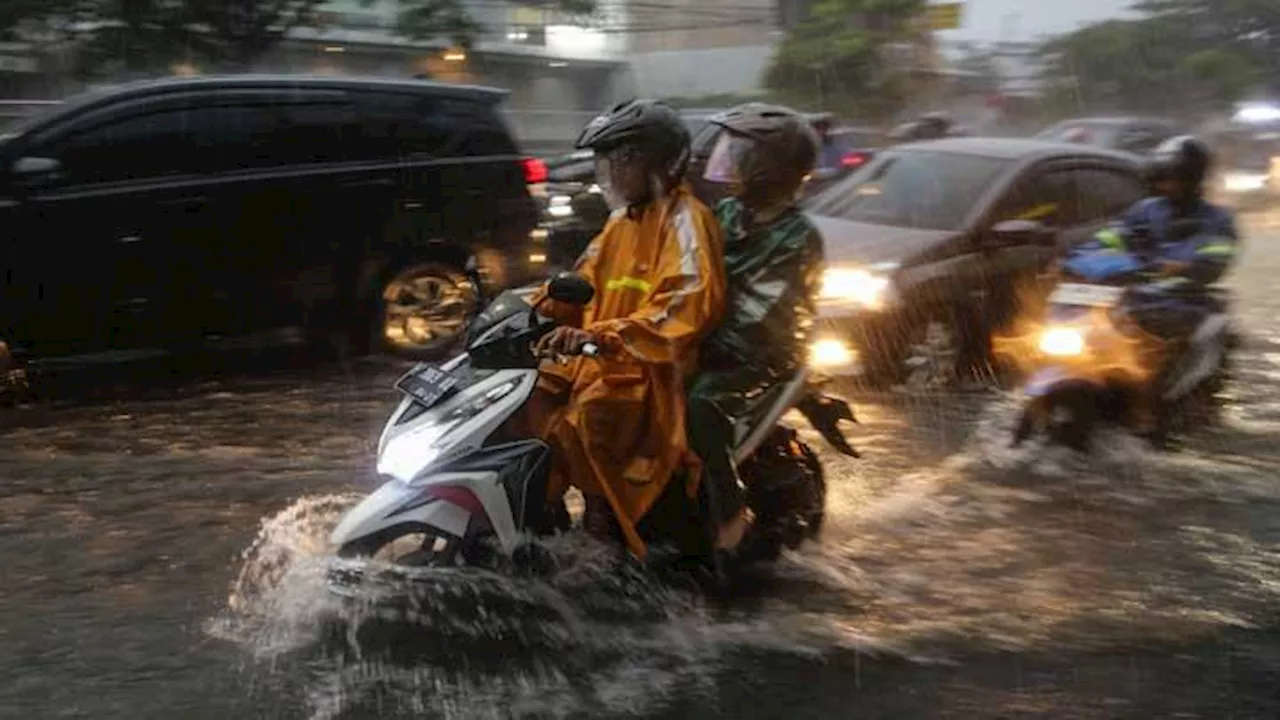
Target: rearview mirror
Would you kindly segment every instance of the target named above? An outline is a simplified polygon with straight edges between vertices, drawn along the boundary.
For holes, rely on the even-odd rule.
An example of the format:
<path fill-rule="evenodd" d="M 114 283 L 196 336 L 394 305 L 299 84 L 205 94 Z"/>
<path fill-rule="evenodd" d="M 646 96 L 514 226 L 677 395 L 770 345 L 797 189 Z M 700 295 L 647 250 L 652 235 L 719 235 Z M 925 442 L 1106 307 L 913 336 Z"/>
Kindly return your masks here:
<path fill-rule="evenodd" d="M 45 157 L 21 157 L 14 162 L 11 169 L 14 174 L 21 176 L 44 175 L 58 171 L 61 167 L 61 163 L 57 159 Z"/>
<path fill-rule="evenodd" d="M 1056 231 L 1037 221 L 1031 220 L 1008 220 L 996 224 L 992 229 L 992 233 L 997 243 L 1001 245 L 1038 245 L 1051 247 L 1056 245 Z"/>
<path fill-rule="evenodd" d="M 554 277 L 550 282 L 548 288 L 548 293 L 551 298 L 557 301 L 573 305 L 582 306 L 588 304 L 594 296 L 595 291 L 592 285 L 581 276 L 568 272 L 562 272 Z"/>

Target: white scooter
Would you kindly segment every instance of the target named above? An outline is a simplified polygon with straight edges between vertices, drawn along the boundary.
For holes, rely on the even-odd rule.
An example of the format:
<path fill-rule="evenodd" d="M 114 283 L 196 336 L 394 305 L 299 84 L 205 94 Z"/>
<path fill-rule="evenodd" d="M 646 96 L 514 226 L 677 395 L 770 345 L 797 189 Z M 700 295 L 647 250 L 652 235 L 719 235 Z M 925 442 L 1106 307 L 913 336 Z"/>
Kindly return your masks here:
<path fill-rule="evenodd" d="M 546 490 L 552 453 L 541 439 L 512 436 L 505 423 L 524 405 L 535 388 L 540 360 L 530 351 L 533 343 L 556 326 L 527 302 L 531 290 L 504 292 L 477 317 L 471 327 L 466 351 L 439 367 L 420 363 L 397 381 L 397 388 L 405 395 L 381 433 L 376 470 L 387 481 L 342 518 L 330 538 L 340 558 L 379 557 L 401 566 L 489 566 L 506 561 L 526 562 L 536 554 L 538 535 L 567 527 L 568 512 L 546 510 Z M 761 395 L 737 427 L 737 458 L 757 520 L 742 547 L 755 549 L 741 556 L 756 559 L 776 556 L 783 546 L 794 547 L 818 532 L 824 515 L 825 481 L 815 454 L 778 420 L 794 406 L 841 452 L 857 457 L 837 427 L 840 420 L 856 421 L 845 402 L 808 393 L 804 371 Z M 705 514 L 678 491 L 658 505 L 677 506 L 674 513 L 651 511 L 639 528 L 647 543 L 699 529 L 694 535 L 710 537 L 700 520 Z M 584 306 L 594 295 L 593 287 L 580 277 L 565 272 L 551 281 L 548 294 L 556 300 Z M 663 522 L 649 520 L 656 514 L 670 516 Z M 582 354 L 594 355 L 597 348 L 588 345 Z"/>

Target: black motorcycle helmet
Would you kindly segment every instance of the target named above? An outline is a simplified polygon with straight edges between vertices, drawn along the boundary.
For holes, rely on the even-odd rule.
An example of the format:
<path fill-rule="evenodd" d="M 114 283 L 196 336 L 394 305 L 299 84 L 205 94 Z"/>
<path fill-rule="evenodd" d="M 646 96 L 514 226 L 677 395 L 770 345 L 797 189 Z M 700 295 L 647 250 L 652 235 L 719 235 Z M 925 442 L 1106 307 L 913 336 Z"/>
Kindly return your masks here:
<path fill-rule="evenodd" d="M 1212 165 L 1212 152 L 1206 143 L 1190 134 L 1171 138 L 1160 144 L 1152 153 L 1147 166 L 1148 178 L 1153 187 L 1158 188 L 1169 181 L 1175 182 L 1183 198 L 1197 197 L 1202 193 L 1204 184 Z"/>
<path fill-rule="evenodd" d="M 575 148 L 593 150 L 598 157 L 624 146 L 631 147 L 644 154 L 650 164 L 650 172 L 657 173 L 669 187 L 683 177 L 689 163 L 691 140 L 687 127 L 674 109 L 661 101 L 645 99 L 635 99 L 616 105 L 595 118 L 586 125 L 575 142 Z"/>
<path fill-rule="evenodd" d="M 712 123 L 727 130 L 718 144 L 727 144 L 725 152 L 736 155 L 732 158 L 735 193 L 750 205 L 762 207 L 793 201 L 799 189 L 817 161 L 819 142 L 811 123 L 801 114 L 787 107 L 755 102 L 738 106 L 711 119 Z M 735 153 L 732 147 L 737 139 L 741 141 L 740 149 Z M 714 182 L 727 180 L 707 177 Z"/>

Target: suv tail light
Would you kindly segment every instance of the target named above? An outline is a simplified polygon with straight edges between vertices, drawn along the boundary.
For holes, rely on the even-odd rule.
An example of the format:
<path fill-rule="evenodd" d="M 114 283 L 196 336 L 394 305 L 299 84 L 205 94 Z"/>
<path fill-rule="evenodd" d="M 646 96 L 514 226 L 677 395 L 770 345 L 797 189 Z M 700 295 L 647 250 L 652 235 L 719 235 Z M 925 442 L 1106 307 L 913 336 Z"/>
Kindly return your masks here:
<path fill-rule="evenodd" d="M 842 156 L 841 161 L 842 168 L 856 168 L 866 163 L 870 158 L 869 154 L 861 152 L 851 152 Z"/>
<path fill-rule="evenodd" d="M 522 161 L 526 182 L 528 184 L 538 184 L 547 182 L 549 173 L 546 163 L 540 159 L 536 158 L 526 158 Z"/>

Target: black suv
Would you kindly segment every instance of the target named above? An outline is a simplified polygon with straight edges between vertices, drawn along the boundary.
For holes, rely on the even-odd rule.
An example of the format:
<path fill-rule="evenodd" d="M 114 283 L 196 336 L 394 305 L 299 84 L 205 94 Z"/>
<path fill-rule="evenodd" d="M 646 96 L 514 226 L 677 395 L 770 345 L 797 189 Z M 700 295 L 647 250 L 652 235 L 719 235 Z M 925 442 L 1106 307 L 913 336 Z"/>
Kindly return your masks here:
<path fill-rule="evenodd" d="M 37 361 L 124 359 L 175 351 L 249 347 L 318 339 L 354 339 L 357 349 L 387 348 L 413 356 L 437 355 L 450 347 L 475 306 L 477 283 L 506 287 L 540 276 L 546 256 L 535 231 L 539 211 L 527 188 L 541 164 L 521 157 L 497 110 L 504 91 L 417 81 L 283 76 L 237 76 L 152 81 L 81 96 L 10 127 L 0 137 L 0 225 L 2 229 L 0 335 L 18 357 Z"/>

